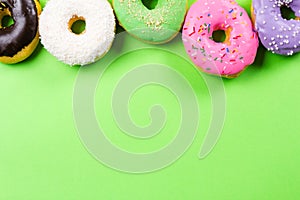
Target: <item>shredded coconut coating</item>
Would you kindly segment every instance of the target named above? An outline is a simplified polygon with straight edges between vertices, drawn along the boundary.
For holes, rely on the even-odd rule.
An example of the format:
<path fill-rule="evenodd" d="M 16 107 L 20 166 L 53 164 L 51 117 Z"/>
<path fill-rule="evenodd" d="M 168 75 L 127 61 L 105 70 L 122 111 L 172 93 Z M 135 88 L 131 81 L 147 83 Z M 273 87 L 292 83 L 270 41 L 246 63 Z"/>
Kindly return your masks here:
<path fill-rule="evenodd" d="M 41 42 L 47 50 L 47 51 L 53 55 L 59 60 L 68 65 L 86 65 L 95 62 L 108 52 L 115 37 L 115 18 L 110 4 L 105 0 L 49 0 L 44 9 L 40 17 L 40 22 L 39 29 Z M 85 30 L 82 34 L 78 34 L 72 33 L 69 29 L 69 20 L 75 16 L 83 17 L 86 23 Z"/>

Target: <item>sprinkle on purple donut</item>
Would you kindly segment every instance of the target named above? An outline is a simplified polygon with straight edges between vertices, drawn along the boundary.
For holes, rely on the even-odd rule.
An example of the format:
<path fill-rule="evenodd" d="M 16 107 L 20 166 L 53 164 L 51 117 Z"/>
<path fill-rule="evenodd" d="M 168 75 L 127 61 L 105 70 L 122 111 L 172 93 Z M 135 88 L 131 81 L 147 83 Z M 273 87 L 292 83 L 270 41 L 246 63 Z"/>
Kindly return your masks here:
<path fill-rule="evenodd" d="M 273 53 L 290 56 L 295 53 L 300 51 L 300 21 L 293 19 L 288 20 L 283 18 L 281 14 L 281 7 L 285 6 L 292 9 L 295 13 L 296 17 L 300 15 L 300 0 L 253 0 L 252 5 L 255 18 L 255 27 L 259 35 L 261 42 L 267 49 Z"/>

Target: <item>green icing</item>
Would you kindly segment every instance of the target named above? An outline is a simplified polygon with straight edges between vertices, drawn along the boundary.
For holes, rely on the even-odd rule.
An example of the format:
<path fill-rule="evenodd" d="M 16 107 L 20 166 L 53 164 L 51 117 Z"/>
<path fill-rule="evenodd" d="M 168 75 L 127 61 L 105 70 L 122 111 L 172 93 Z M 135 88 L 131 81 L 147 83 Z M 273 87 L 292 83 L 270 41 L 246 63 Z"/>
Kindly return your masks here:
<path fill-rule="evenodd" d="M 155 8 L 149 9 L 143 4 L 142 0 L 113 0 L 113 5 L 115 13 L 120 23 L 126 31 L 138 38 L 151 43 L 162 43 L 171 39 L 181 28 L 186 13 L 187 5 L 187 0 L 158 0 Z M 152 0 L 147 0 L 148 2 Z"/>

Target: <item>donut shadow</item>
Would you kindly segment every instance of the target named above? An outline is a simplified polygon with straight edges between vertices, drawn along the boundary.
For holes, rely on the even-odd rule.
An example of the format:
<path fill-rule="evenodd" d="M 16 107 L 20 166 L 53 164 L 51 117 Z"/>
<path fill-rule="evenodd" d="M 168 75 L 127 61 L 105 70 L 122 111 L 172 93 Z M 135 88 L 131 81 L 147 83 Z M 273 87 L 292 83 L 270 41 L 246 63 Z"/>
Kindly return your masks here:
<path fill-rule="evenodd" d="M 122 26 L 121 27 L 117 21 L 116 30 L 116 34 L 118 34 L 124 32 L 125 30 Z"/>
<path fill-rule="evenodd" d="M 261 68 L 264 66 L 265 56 L 267 52 L 267 49 L 260 43 L 258 48 L 256 57 L 252 65 L 251 65 L 252 67 Z"/>
<path fill-rule="evenodd" d="M 37 46 L 33 52 L 28 58 L 21 62 L 24 62 L 22 63 L 31 62 L 34 58 L 35 60 L 35 57 L 39 55 L 43 48 L 42 44 L 39 42 Z"/>
<path fill-rule="evenodd" d="M 253 73 L 254 73 L 263 68 L 265 63 L 266 52 L 267 53 L 268 53 L 267 49 L 260 44 L 257 51 L 257 54 L 254 61 L 251 65 L 247 66 L 247 68 L 234 78 L 230 78 L 222 77 L 224 83 L 228 83 L 237 79 L 240 79 L 240 76 L 244 76 L 244 77 L 248 76 L 250 77 L 254 75 Z M 246 78 L 245 80 L 250 80 Z M 252 69 L 249 69 L 250 68 Z"/>

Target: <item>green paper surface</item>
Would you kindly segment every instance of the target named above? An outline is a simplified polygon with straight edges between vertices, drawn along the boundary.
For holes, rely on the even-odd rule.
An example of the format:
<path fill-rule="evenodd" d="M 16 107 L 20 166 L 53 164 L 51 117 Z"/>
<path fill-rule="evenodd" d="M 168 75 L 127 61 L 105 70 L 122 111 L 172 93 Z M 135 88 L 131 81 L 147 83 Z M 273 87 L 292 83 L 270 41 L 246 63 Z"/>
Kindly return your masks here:
<path fill-rule="evenodd" d="M 114 170 L 95 159 L 86 149 L 79 137 L 73 115 L 73 95 L 74 87 L 80 68 L 67 66 L 59 62 L 40 45 L 27 61 L 12 65 L 0 65 L 0 199 L 6 200 L 101 199 L 181 199 L 259 200 L 300 199 L 300 173 L 300 131 L 299 115 L 300 109 L 299 68 L 300 54 L 288 57 L 271 54 L 260 47 L 256 62 L 237 78 L 231 80 L 223 79 L 226 96 L 226 116 L 221 136 L 212 151 L 203 159 L 199 159 L 199 153 L 209 127 L 212 114 L 212 105 L 209 91 L 204 79 L 191 63 L 169 52 L 158 51 L 153 48 L 136 50 L 117 59 L 107 68 L 96 89 L 95 102 L 95 116 L 111 142 L 128 151 L 141 153 L 154 151 L 162 147 L 175 137 L 181 119 L 180 106 L 174 95 L 160 85 L 150 84 L 135 92 L 129 102 L 129 112 L 132 120 L 142 127 L 152 122 L 148 112 L 152 105 L 162 104 L 167 114 L 166 124 L 159 134 L 152 138 L 141 140 L 126 135 L 118 127 L 111 112 L 111 102 L 112 92 L 124 75 L 143 63 L 156 62 L 167 65 L 187 79 L 199 104 L 199 127 L 193 142 L 186 152 L 174 163 L 162 169 L 149 173 L 135 174 Z M 175 51 L 182 49 L 181 44 L 175 41 L 167 45 Z M 121 46 L 127 47 L 135 45 L 129 35 Z M 239 0 L 238 3 L 249 11 L 251 1 Z M 176 84 L 182 84 L 175 77 L 167 76 Z M 102 65 L 96 64 L 90 67 L 91 72 Z M 42 2 L 43 7 L 47 1 Z M 194 1 L 189 1 L 190 6 Z"/>

